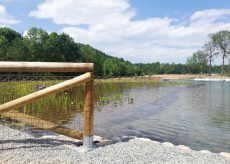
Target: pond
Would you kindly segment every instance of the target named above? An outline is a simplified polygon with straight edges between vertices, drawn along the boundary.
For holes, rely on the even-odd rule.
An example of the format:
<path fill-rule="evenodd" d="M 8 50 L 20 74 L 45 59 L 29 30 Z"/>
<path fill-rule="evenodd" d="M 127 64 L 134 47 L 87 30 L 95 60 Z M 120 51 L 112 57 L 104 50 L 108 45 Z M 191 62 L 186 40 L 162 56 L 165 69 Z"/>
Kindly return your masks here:
<path fill-rule="evenodd" d="M 230 152 L 230 82 L 192 82 L 192 85 L 177 85 L 134 86 L 127 90 L 123 91 L 123 93 L 133 98 L 133 104 L 129 104 L 128 102 L 119 104 L 115 106 L 110 104 L 102 107 L 101 111 L 95 113 L 95 134 L 110 138 L 117 136 L 133 136 L 144 137 L 160 141 L 167 141 L 176 144 L 182 144 L 190 147 L 196 150 L 201 150 L 205 149 L 214 152 L 219 152 L 223 151 Z"/>
<path fill-rule="evenodd" d="M 193 81 L 171 82 L 135 81 L 111 81 L 107 82 L 103 81 L 96 81 L 95 88 L 95 123 L 94 130 L 95 134 L 110 139 L 114 137 L 131 136 L 144 137 L 163 142 L 166 141 L 178 145 L 182 144 L 190 147 L 196 150 L 201 150 L 205 149 L 214 152 L 230 152 L 230 82 L 197 82 Z M 83 130 L 83 125 L 82 113 L 83 109 L 83 91 L 82 86 L 74 89 L 55 95 L 19 109 L 19 111 L 78 130 Z M 3 103 L 21 96 L 27 93 L 35 91 L 40 84 L 44 85 L 44 81 L 20 82 L 0 83 L 1 94 L 0 92 L 1 103 Z M 45 81 L 46 86 L 48 86 L 61 81 Z"/>

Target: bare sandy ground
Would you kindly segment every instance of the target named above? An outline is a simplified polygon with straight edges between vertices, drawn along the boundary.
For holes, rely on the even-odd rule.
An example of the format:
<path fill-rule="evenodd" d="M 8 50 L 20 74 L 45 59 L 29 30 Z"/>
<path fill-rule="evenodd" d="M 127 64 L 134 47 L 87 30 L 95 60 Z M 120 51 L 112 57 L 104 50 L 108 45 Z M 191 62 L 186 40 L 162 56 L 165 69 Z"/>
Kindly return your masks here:
<path fill-rule="evenodd" d="M 197 78 L 202 79 L 230 79 L 230 77 L 228 76 L 222 76 L 218 74 L 213 74 L 210 76 L 207 74 L 202 74 L 204 75 L 198 74 L 159 74 L 155 75 L 147 75 L 143 76 L 129 77 L 116 77 L 105 79 L 98 79 L 96 78 L 97 81 L 104 81 L 102 82 L 108 81 L 108 82 L 112 80 L 114 81 L 115 80 L 119 81 L 124 80 L 157 80 L 155 81 L 164 80 L 178 80 L 195 79 Z"/>
<path fill-rule="evenodd" d="M 203 78 L 218 79 L 230 79 L 230 77 L 226 76 L 222 76 L 217 74 L 213 74 L 210 76 L 206 74 L 201 75 L 199 74 L 163 74 L 159 75 L 156 75 L 150 76 L 154 78 L 166 79 L 173 80 L 188 79 Z"/>

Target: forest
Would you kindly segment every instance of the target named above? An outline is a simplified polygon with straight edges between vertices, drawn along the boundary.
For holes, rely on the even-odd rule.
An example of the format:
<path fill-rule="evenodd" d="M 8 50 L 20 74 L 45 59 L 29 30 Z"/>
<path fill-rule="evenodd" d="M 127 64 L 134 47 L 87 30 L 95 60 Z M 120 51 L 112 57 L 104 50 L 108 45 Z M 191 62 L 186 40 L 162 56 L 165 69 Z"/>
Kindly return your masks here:
<path fill-rule="evenodd" d="M 188 58 L 186 64 L 165 63 L 161 63 L 153 60 L 152 63 L 132 63 L 122 58 L 114 57 L 107 54 L 90 46 L 75 42 L 72 37 L 64 33 L 59 34 L 55 32 L 49 33 L 40 28 L 33 27 L 29 29 L 25 35 L 23 35 L 10 28 L 4 27 L 0 29 L 0 61 L 30 61 L 53 62 L 91 62 L 95 64 L 95 75 L 99 77 L 129 76 L 138 76 L 158 74 L 187 74 L 214 73 L 229 74 L 230 67 L 228 62 L 226 65 L 226 60 L 229 59 L 230 47 L 230 31 L 221 31 L 214 34 L 210 34 L 208 37 L 208 42 L 203 46 L 201 50 L 194 52 L 192 56 Z M 220 56 L 222 60 L 222 66 L 211 65 L 217 56 Z"/>

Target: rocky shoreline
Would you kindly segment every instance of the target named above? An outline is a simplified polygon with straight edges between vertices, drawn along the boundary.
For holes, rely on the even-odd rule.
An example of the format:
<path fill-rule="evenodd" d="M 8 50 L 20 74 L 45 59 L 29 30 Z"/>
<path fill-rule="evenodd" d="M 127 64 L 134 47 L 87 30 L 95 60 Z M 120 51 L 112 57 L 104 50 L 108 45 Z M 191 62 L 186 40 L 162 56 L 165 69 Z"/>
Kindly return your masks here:
<path fill-rule="evenodd" d="M 24 132 L 0 125 L 0 131 L 5 132 L 5 135 L 0 133 L 0 163 L 12 164 L 13 163 L 60 163 L 139 163 L 201 163 L 230 164 L 230 153 L 226 152 L 218 153 L 212 153 L 206 150 L 196 151 L 192 150 L 188 147 L 181 145 L 176 146 L 167 142 L 162 143 L 144 138 L 128 137 L 124 137 L 121 139 L 116 139 L 109 141 L 99 137 L 95 137 L 96 142 L 95 144 L 97 148 L 90 151 L 83 151 L 83 149 L 80 145 L 82 144 L 81 141 L 76 140 L 63 136 L 58 135 L 56 136 L 45 136 L 37 138 Z"/>

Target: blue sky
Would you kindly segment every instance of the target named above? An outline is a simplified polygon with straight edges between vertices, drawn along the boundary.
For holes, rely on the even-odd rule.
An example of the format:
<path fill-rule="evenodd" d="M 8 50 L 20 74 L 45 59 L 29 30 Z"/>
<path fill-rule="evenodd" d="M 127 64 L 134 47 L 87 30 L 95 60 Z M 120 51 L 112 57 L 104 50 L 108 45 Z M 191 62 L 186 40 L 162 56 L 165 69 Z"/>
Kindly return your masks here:
<path fill-rule="evenodd" d="M 191 14 L 199 10 L 211 9 L 215 8 L 216 9 L 229 8 L 230 4 L 229 0 L 130 0 L 131 4 L 136 8 L 138 9 L 138 18 L 142 18 L 142 19 L 147 17 L 158 16 L 160 17 L 169 16 L 172 14 L 176 16 L 183 16 L 186 14 Z"/>
<path fill-rule="evenodd" d="M 80 42 L 91 45 L 111 55 L 120 57 L 135 62 L 141 62 L 145 63 L 158 61 L 163 62 L 185 63 L 187 57 L 200 48 L 207 40 L 207 34 L 215 32 L 219 30 L 230 30 L 230 4 L 229 0 L 140 0 L 51 0 L 0 0 L 0 26 L 7 26 L 12 28 L 21 33 L 23 33 L 33 26 L 40 27 L 50 32 L 55 31 L 60 33 L 65 32 L 74 38 L 76 42 Z"/>

